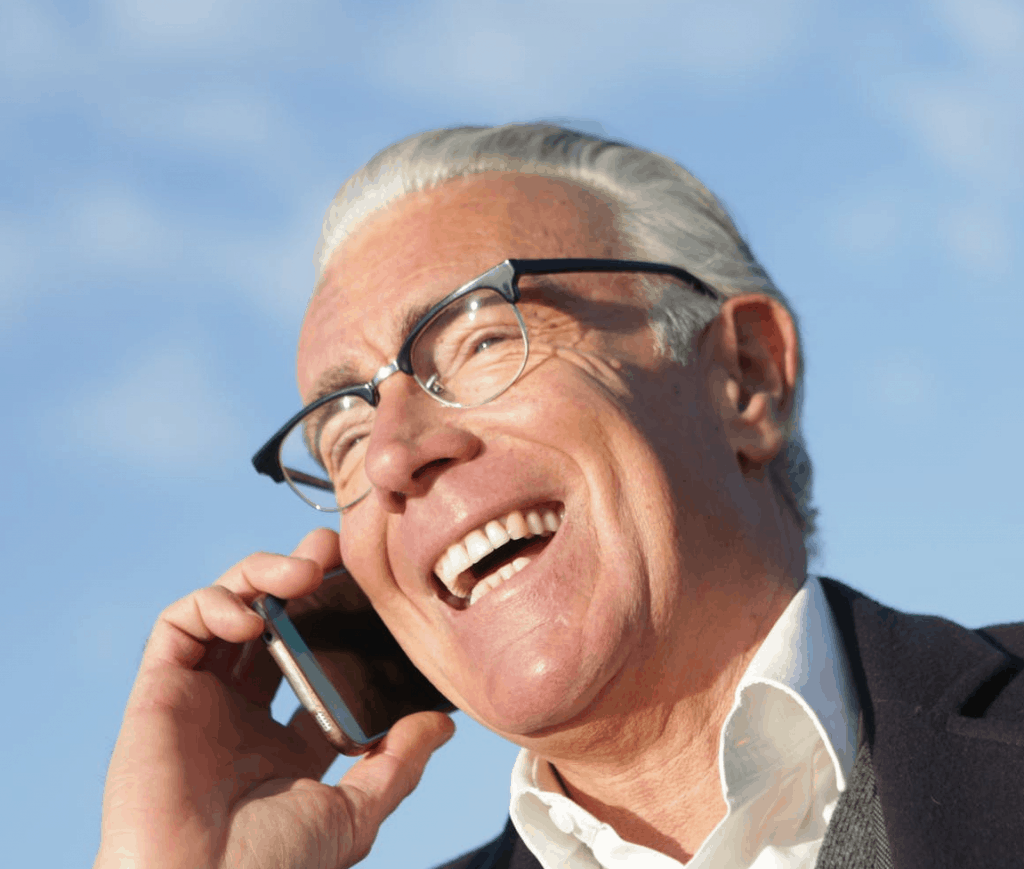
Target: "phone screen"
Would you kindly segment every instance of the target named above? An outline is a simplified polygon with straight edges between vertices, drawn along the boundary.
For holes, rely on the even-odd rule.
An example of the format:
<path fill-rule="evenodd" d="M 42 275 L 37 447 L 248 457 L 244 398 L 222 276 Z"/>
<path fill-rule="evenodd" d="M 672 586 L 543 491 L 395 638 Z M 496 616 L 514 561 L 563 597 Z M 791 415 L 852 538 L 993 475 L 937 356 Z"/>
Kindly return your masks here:
<path fill-rule="evenodd" d="M 256 608 L 273 629 L 266 637 L 273 653 L 276 639 L 278 661 L 298 695 L 336 747 L 348 753 L 368 750 L 403 716 L 426 710 L 452 711 L 454 707 L 411 662 L 349 574 L 343 569 L 326 574 L 323 586 L 312 596 L 287 603 L 286 614 L 283 601 L 268 597 Z M 302 691 L 292 676 L 298 667 L 306 683 Z M 331 726 L 344 732 L 344 748 L 331 732 Z M 333 721 L 322 720 L 326 713 Z M 281 654 L 291 660 L 282 662 Z"/>

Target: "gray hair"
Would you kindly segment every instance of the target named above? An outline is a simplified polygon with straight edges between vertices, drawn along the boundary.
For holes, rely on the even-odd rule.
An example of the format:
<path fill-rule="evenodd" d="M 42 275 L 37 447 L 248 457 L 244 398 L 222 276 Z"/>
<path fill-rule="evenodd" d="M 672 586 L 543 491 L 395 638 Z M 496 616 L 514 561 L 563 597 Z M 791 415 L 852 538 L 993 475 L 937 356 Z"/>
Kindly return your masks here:
<path fill-rule="evenodd" d="M 632 257 L 681 266 L 727 297 L 744 293 L 765 293 L 790 306 L 739 233 L 725 208 L 695 177 L 669 158 L 614 141 L 554 125 L 537 123 L 488 127 L 464 127 L 419 133 L 382 150 L 341 187 L 328 208 L 316 252 L 317 287 L 335 250 L 363 221 L 408 194 L 436 187 L 448 180 L 490 171 L 515 172 L 570 181 L 594 194 L 610 206 L 619 239 Z M 805 539 L 813 550 L 816 512 L 811 499 L 812 469 L 799 426 L 803 379 L 801 362 L 786 447 L 769 465 L 770 478 L 801 525 Z M 682 362 L 688 361 L 696 336 L 715 316 L 718 304 L 692 292 L 653 297 L 652 320 L 665 352 Z"/>

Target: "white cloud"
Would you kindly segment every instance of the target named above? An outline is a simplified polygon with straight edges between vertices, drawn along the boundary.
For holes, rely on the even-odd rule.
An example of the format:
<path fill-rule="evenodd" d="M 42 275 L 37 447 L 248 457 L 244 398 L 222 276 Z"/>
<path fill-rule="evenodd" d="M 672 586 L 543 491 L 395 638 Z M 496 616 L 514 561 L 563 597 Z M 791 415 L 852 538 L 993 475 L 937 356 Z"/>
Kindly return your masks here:
<path fill-rule="evenodd" d="M 315 276 L 312 253 L 316 236 L 316 221 L 304 221 L 290 231 L 278 232 L 272 237 L 261 235 L 239 235 L 224 239 L 218 246 L 218 262 L 223 281 L 236 289 L 249 302 L 253 302 L 276 324 L 286 326 L 296 337 L 306 304 L 312 293 Z"/>
<path fill-rule="evenodd" d="M 217 384 L 216 368 L 204 360 L 193 346 L 173 345 L 156 350 L 140 360 L 133 360 L 111 381 L 86 390 L 70 402 L 60 417 L 75 431 L 74 442 L 105 458 L 113 458 L 147 468 L 188 473 L 188 469 L 209 467 L 243 449 L 239 426 L 225 404 L 226 386 Z"/>
<path fill-rule="evenodd" d="M 867 387 L 872 400 L 892 412 L 930 410 L 935 403 L 936 384 L 930 367 L 924 359 L 908 351 L 896 351 L 876 360 L 869 368 Z"/>
<path fill-rule="evenodd" d="M 298 336 L 298 328 L 314 288 L 315 270 L 311 262 L 308 240 L 303 236 L 302 243 L 289 244 L 274 251 L 264 250 L 268 265 L 262 272 L 265 280 L 255 287 L 258 301 L 268 313 L 276 313 L 277 322 L 293 322 L 295 326 L 294 334 Z"/>
<path fill-rule="evenodd" d="M 111 108 L 110 117 L 123 133 L 134 139 L 157 140 L 161 146 L 187 150 L 220 162 L 227 156 L 235 163 L 242 160 L 252 167 L 277 166 L 283 153 L 294 153 L 294 142 L 284 141 L 291 124 L 264 94 L 243 86 L 221 86 L 214 88 L 190 89 L 183 94 L 177 87 L 165 98 L 153 99 L 151 94 L 138 94 L 121 99 Z"/>
<path fill-rule="evenodd" d="M 949 33 L 978 58 L 987 64 L 1016 66 L 1019 70 L 1024 60 L 1024 5 L 1013 0 L 942 0 L 934 6 L 928 6 L 937 10 L 947 26 Z"/>
<path fill-rule="evenodd" d="M 1013 248 L 1009 219 L 992 204 L 973 203 L 953 207 L 940 217 L 939 226 L 941 236 L 947 250 L 955 260 L 970 271 L 988 275 L 1005 273 L 1012 266 Z"/>
<path fill-rule="evenodd" d="M 70 28 L 61 18 L 43 4 L 26 2 L 22 0 L 6 0 L 0 6 L 0 74 L 23 85 L 29 80 L 41 80 L 51 81 L 81 70 L 81 50 L 71 37 Z"/>
<path fill-rule="evenodd" d="M 61 191 L 48 201 L 43 197 L 16 218 L 0 216 L 0 260 L 4 265 L 0 309 L 11 322 L 22 311 L 57 298 L 85 292 L 108 292 L 110 287 L 135 287 L 140 274 L 152 275 L 155 270 L 178 262 L 185 248 L 183 230 L 173 218 L 158 207 L 154 201 L 123 185 L 99 182 Z"/>
<path fill-rule="evenodd" d="M 801 35 L 804 22 L 815 4 L 798 0 L 723 0 L 708 2 L 665 2 L 630 5 L 634 33 L 637 38 L 632 61 L 641 63 L 647 55 L 642 40 L 648 30 L 658 26 L 658 21 L 647 16 L 652 13 L 665 12 L 667 33 L 655 42 L 655 49 L 674 55 L 674 67 L 714 76 L 727 76 L 769 67 L 784 57 Z M 624 8 L 621 3 L 606 3 L 609 10 L 621 12 Z M 609 20 L 608 35 L 614 37 L 616 22 Z M 643 6 L 655 6 L 650 11 Z"/>
<path fill-rule="evenodd" d="M 285 109 L 257 85 L 243 77 L 208 75 L 221 59 L 239 70 L 250 64 L 258 68 L 268 59 L 287 63 L 288 47 L 316 40 L 312 16 L 290 18 L 275 27 L 274 14 L 285 14 L 287 7 L 268 0 L 252 5 L 236 0 L 193 0 L 183 3 L 108 1 L 106 13 L 72 25 L 44 5 L 13 0 L 0 5 L 0 78 L 11 101 L 29 116 L 62 94 L 93 109 L 95 118 L 132 138 L 156 138 L 164 145 L 183 146 L 221 158 L 227 150 L 234 157 L 256 155 L 256 164 L 297 144 L 284 139 L 291 126 Z M 300 3 L 294 8 L 309 13 L 311 3 Z M 323 4 L 325 17 L 333 7 Z M 197 80 L 195 70 L 205 70 Z"/>
<path fill-rule="evenodd" d="M 912 27 L 901 26 L 894 17 L 882 28 L 891 38 L 880 56 L 863 57 L 858 70 L 878 108 L 901 129 L 928 176 L 931 191 L 928 202 L 905 202 L 908 212 L 921 212 L 915 223 L 930 230 L 953 264 L 990 273 L 1007 271 L 1016 255 L 1012 238 L 1020 233 L 1019 219 L 1014 218 L 1024 192 L 1024 7 L 1010 0 L 940 0 L 916 5 L 931 27 L 923 32 L 915 18 Z"/>
<path fill-rule="evenodd" d="M 1003 0 L 941 0 L 936 4 L 921 4 L 921 9 L 939 23 L 946 50 L 956 52 L 953 58 L 916 63 L 906 58 L 902 68 L 890 69 L 879 83 L 879 92 L 931 161 L 958 181 L 997 199 L 1020 195 L 1024 181 L 1024 5 Z"/>
<path fill-rule="evenodd" d="M 182 233 L 173 220 L 161 212 L 152 200 L 122 185 L 97 183 L 89 186 L 70 191 L 57 201 L 45 216 L 43 236 L 39 241 L 45 249 L 66 251 L 69 256 L 83 263 L 115 270 L 134 270 L 146 265 L 165 263 L 177 257 L 181 253 Z"/>
<path fill-rule="evenodd" d="M 176 0 L 102 0 L 100 14 L 107 39 L 126 55 L 136 58 L 178 60 L 201 57 L 215 61 L 259 60 L 272 65 L 299 58 L 310 49 L 324 50 L 332 41 L 329 36 L 345 34 L 343 4 L 312 0 Z"/>
<path fill-rule="evenodd" d="M 739 80 L 753 72 L 763 72 L 786 58 L 801 33 L 814 0 L 696 0 L 685 4 L 668 0 L 637 0 L 625 6 L 606 0 L 569 0 L 559 3 L 529 0 L 515 4 L 466 0 L 435 0 L 414 5 L 379 30 L 379 37 L 364 47 L 363 57 L 373 58 L 378 69 L 402 90 L 444 98 L 469 98 L 500 114 L 543 111 L 547 94 L 557 94 L 558 106 L 600 103 L 602 88 L 629 81 L 644 84 L 643 78 L 692 76 L 721 83 Z"/>
<path fill-rule="evenodd" d="M 3 277 L 0 281 L 0 328 L 13 322 L 33 294 L 40 292 L 38 285 L 38 254 L 23 220 L 16 222 L 12 216 L 0 215 L 0 261 L 3 265 Z"/>
<path fill-rule="evenodd" d="M 904 206 L 892 193 L 880 191 L 873 193 L 860 192 L 833 207 L 827 230 L 833 244 L 836 248 L 849 251 L 859 256 L 876 255 L 892 250 L 903 238 L 905 221 Z"/>
<path fill-rule="evenodd" d="M 916 137 L 921 148 L 938 164 L 972 186 L 981 186 L 1000 196 L 1019 191 L 1024 181 L 1024 101 L 1021 90 L 1015 90 L 1012 95 L 992 88 L 988 81 L 947 80 L 906 83 L 897 97 L 904 120 Z"/>
<path fill-rule="evenodd" d="M 225 144 L 233 150 L 254 142 L 265 143 L 277 125 L 273 123 L 271 106 L 266 100 L 251 93 L 223 92 L 217 93 L 205 92 L 195 100 L 182 106 L 179 111 L 174 113 L 178 135 L 184 139 L 203 142 L 215 142 Z M 168 124 L 165 132 L 172 132 Z"/>
<path fill-rule="evenodd" d="M 68 191 L 51 203 L 41 203 L 41 214 L 0 215 L 0 260 L 5 268 L 0 288 L 0 329 L 17 321 L 22 312 L 54 300 L 89 293 L 106 307 L 117 294 L 137 294 L 140 288 L 173 304 L 217 286 L 237 297 L 245 308 L 254 309 L 295 335 L 314 283 L 313 250 L 317 233 L 316 206 L 296 207 L 291 223 L 279 215 L 269 223 L 264 214 L 232 209 L 233 220 L 225 223 L 193 209 L 193 213 L 175 214 L 153 197 L 122 185 L 100 182 Z M 163 280 L 164 275 L 174 275 L 174 281 Z"/>
<path fill-rule="evenodd" d="M 103 4 L 111 26 L 129 39 L 143 42 L 149 47 L 158 45 L 180 49 L 187 46 L 208 45 L 224 42 L 238 23 L 247 21 L 246 4 L 241 0 L 180 0 L 170 3 L 159 0 L 107 0 Z"/>

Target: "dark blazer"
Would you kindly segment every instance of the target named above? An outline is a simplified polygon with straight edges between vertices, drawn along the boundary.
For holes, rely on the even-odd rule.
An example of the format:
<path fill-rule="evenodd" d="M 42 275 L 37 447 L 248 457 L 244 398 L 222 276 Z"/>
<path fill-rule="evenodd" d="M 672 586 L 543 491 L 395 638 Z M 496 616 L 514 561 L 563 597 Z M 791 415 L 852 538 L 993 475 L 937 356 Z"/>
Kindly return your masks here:
<path fill-rule="evenodd" d="M 819 866 L 892 866 L 896 869 L 956 869 L 1024 867 L 1024 624 L 1008 624 L 972 631 L 940 618 L 905 614 L 888 608 L 833 580 L 823 579 L 823 586 L 841 633 L 862 708 L 865 742 L 857 761 L 850 789 L 841 798 L 819 857 Z M 539 869 L 539 865 L 509 822 L 495 841 L 448 864 L 443 869 Z M 865 855 L 868 851 L 859 837 L 874 836 L 877 858 Z M 868 800 L 858 800 L 854 792 L 868 787 Z M 851 861 L 833 855 L 853 853 Z"/>

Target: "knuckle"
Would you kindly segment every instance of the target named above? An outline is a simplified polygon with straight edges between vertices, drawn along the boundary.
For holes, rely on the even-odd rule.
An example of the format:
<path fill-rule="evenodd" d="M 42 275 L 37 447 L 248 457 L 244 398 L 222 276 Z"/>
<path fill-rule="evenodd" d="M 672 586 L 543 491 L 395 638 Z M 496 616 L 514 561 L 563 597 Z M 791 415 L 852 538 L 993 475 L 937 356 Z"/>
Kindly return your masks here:
<path fill-rule="evenodd" d="M 160 613 L 157 619 L 157 624 L 175 621 L 178 616 L 193 609 L 199 605 L 199 597 L 206 589 L 197 589 L 167 605 Z"/>
<path fill-rule="evenodd" d="M 338 841 L 342 843 L 342 850 L 348 852 L 349 860 L 353 863 L 361 861 L 369 854 L 377 834 L 377 822 L 369 808 L 371 802 L 367 794 L 356 788 L 347 788 L 338 790 L 338 798 L 334 801 L 335 817 L 335 829 L 339 831 Z"/>
<path fill-rule="evenodd" d="M 239 576 L 243 576 L 266 569 L 267 565 L 281 556 L 265 551 L 258 551 L 247 556 L 237 563 L 226 573 L 220 579 L 229 581 Z"/>

